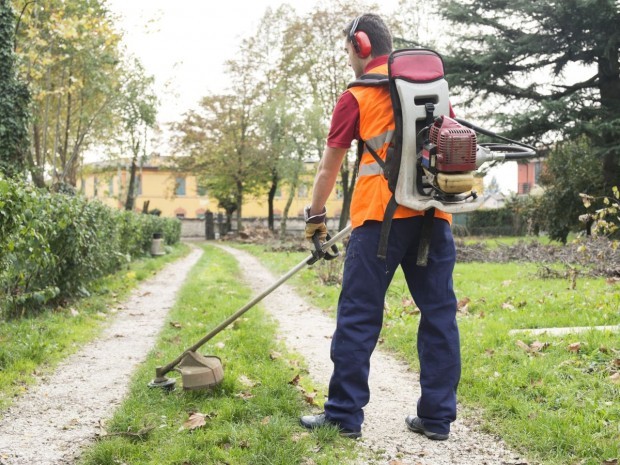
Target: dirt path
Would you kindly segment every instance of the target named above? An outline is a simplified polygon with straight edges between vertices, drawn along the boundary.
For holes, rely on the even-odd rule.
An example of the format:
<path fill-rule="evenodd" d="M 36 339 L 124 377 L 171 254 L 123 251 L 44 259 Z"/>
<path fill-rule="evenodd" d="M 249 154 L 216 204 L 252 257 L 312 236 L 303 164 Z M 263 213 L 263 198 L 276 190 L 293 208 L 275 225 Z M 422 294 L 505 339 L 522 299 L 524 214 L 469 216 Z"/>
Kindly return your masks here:
<path fill-rule="evenodd" d="M 153 346 L 169 310 L 175 302 L 176 293 L 189 271 L 202 255 L 202 249 L 195 248 L 188 256 L 167 266 L 154 277 L 141 284 L 124 304 L 112 323 L 100 337 L 63 362 L 52 376 L 41 379 L 39 384 L 31 389 L 0 417 L 0 465 L 50 465 L 73 464 L 82 449 L 94 439 L 100 421 L 109 417 L 125 396 L 132 372 L 144 359 Z"/>
<path fill-rule="evenodd" d="M 480 432 L 468 421 L 460 419 L 453 424 L 450 440 L 442 442 L 432 441 L 408 431 L 404 422 L 406 415 L 415 412 L 416 401 L 419 395 L 418 377 L 402 362 L 378 349 L 373 355 L 370 378 L 371 400 L 365 411 L 365 420 L 361 445 L 367 449 L 367 464 L 456 465 L 527 465 L 526 461 L 511 451 L 498 439 Z M 311 378 L 327 387 L 332 367 L 329 355 L 329 345 L 335 322 L 320 310 L 309 305 L 294 292 L 290 286 L 284 284 L 261 302 L 279 323 L 281 337 L 289 349 L 302 355 L 308 364 Z M 245 282 L 257 293 L 265 290 L 277 279 L 251 255 L 227 246 L 220 246 L 239 261 Z"/>

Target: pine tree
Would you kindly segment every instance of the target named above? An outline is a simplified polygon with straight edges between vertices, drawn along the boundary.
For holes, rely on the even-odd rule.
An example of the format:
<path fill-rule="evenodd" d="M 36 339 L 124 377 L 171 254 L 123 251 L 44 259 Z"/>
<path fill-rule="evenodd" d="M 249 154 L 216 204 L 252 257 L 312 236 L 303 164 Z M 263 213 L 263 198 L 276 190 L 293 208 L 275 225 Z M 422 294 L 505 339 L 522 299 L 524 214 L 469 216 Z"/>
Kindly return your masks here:
<path fill-rule="evenodd" d="M 14 27 L 14 13 L 9 0 L 0 0 L 0 172 L 10 177 L 24 173 L 26 154 L 29 148 L 28 135 L 28 120 L 29 116 L 28 109 L 30 98 L 27 87 L 16 78 L 16 60 L 14 50 L 15 31 Z"/>
<path fill-rule="evenodd" d="M 547 179 L 546 202 L 559 208 L 545 213 L 553 216 L 550 221 L 567 225 L 552 238 L 565 241 L 570 226 L 576 227 L 577 218 L 564 218 L 569 204 L 579 204 L 579 192 L 565 192 L 554 188 L 561 180 L 565 185 L 582 186 L 580 179 L 585 168 L 595 181 L 584 187 L 590 195 L 610 195 L 612 187 L 620 184 L 620 36 L 617 29 L 620 24 L 620 5 L 613 0 L 509 0 L 441 0 L 440 8 L 444 16 L 452 22 L 452 33 L 457 37 L 446 59 L 446 66 L 453 93 L 463 90 L 468 91 L 469 102 L 477 107 L 485 101 L 491 103 L 493 116 L 514 138 L 546 143 L 554 155 L 560 158 L 570 151 L 563 148 L 587 141 L 587 152 L 596 156 L 583 156 L 579 171 L 569 162 L 553 161 L 566 168 Z"/>

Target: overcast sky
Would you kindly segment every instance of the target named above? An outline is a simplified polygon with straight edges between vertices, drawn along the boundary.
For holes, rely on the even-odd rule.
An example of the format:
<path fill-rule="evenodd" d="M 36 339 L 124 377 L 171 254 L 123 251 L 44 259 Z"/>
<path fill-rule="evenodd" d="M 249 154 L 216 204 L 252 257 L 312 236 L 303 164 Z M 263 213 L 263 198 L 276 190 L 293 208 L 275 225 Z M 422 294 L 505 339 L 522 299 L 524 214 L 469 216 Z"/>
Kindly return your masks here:
<path fill-rule="evenodd" d="M 140 59 L 148 73 L 155 77 L 157 91 L 161 104 L 158 117 L 160 125 L 181 119 L 183 113 L 196 105 L 200 98 L 210 93 L 222 92 L 227 86 L 224 70 L 224 62 L 235 55 L 242 39 L 255 31 L 267 7 L 277 8 L 281 4 L 287 3 L 292 6 L 301 14 L 309 11 L 318 3 L 314 0 L 108 0 L 109 7 L 118 17 L 118 25 L 124 35 L 124 43 L 129 52 Z M 514 163 L 507 163 L 486 177 L 485 183 L 489 183 L 492 175 L 496 175 L 504 191 L 516 191 L 516 168 Z M 383 13 L 391 13 L 397 6 L 399 0 L 375 0 Z"/>

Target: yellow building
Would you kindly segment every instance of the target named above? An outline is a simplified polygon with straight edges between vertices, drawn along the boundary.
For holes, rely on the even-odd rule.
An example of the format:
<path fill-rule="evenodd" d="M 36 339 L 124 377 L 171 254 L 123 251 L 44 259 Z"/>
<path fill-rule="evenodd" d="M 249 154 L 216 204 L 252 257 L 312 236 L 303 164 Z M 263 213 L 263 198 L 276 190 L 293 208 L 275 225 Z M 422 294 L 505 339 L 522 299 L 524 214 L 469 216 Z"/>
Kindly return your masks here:
<path fill-rule="evenodd" d="M 142 211 L 144 204 L 148 201 L 148 211 L 159 210 L 162 216 L 185 218 L 202 218 L 207 211 L 215 213 L 222 212 L 216 199 L 209 196 L 208 191 L 198 185 L 196 177 L 190 173 L 183 173 L 174 169 L 170 157 L 153 156 L 137 168 L 135 211 Z M 125 160 L 117 162 L 103 162 L 86 165 L 82 171 L 79 189 L 88 198 L 96 198 L 113 208 L 124 209 L 130 177 L 130 161 Z M 303 217 L 303 208 L 310 203 L 310 197 L 316 164 L 308 163 L 304 174 L 297 188 L 288 213 L 289 217 Z M 259 197 L 247 196 L 242 207 L 242 218 L 267 218 L 268 214 L 267 193 Z M 288 200 L 290 189 L 285 186 L 279 189 L 274 200 L 274 213 L 276 217 L 281 216 Z M 337 187 L 328 201 L 327 207 L 329 214 L 332 218 L 340 215 L 342 204 L 341 190 Z"/>

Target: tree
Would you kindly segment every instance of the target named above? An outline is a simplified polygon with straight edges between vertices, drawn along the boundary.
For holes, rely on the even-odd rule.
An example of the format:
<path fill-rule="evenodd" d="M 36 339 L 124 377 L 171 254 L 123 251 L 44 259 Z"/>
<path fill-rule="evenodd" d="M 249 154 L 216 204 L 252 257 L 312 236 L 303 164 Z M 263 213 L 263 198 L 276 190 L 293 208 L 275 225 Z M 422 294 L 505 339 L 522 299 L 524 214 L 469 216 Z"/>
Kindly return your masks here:
<path fill-rule="evenodd" d="M 146 75 L 143 66 L 135 59 L 125 66 L 125 75 L 121 90 L 122 97 L 119 102 L 118 108 L 123 130 L 121 144 L 128 144 L 131 155 L 130 177 L 125 204 L 125 209 L 130 211 L 134 210 L 136 193 L 136 173 L 140 154 L 145 153 L 148 129 L 154 127 L 157 110 L 157 98 L 153 90 L 154 77 Z"/>
<path fill-rule="evenodd" d="M 297 55 L 296 64 L 290 68 L 307 85 L 309 97 L 313 100 L 311 107 L 322 109 L 322 132 L 314 134 L 315 139 L 312 145 L 320 158 L 324 147 L 326 134 L 333 109 L 338 99 L 350 81 L 354 78 L 347 64 L 347 57 L 344 51 L 344 28 L 365 6 L 358 4 L 354 5 L 340 0 L 335 2 L 331 2 L 326 6 L 319 6 L 304 19 L 298 27 L 299 32 L 295 41 L 289 49 Z M 343 161 L 340 172 L 340 187 L 343 195 L 339 229 L 344 229 L 349 218 L 349 209 L 355 181 L 353 177 L 354 156 Z"/>
<path fill-rule="evenodd" d="M 10 177 L 23 174 L 26 167 L 26 155 L 29 147 L 28 130 L 29 113 L 28 108 L 30 96 L 27 86 L 18 80 L 16 74 L 16 57 L 14 51 L 14 34 L 15 30 L 14 13 L 9 0 L 0 0 L 0 172 Z"/>
<path fill-rule="evenodd" d="M 560 140 L 577 140 L 586 135 L 590 143 L 588 151 L 597 155 L 599 161 L 588 167 L 588 173 L 597 175 L 602 181 L 595 184 L 603 191 L 586 193 L 592 195 L 609 193 L 612 187 L 620 184 L 620 37 L 617 33 L 620 15 L 617 3 L 611 0 L 568 0 L 560 2 L 548 0 L 533 2 L 525 0 L 489 0 L 473 2 L 468 0 L 442 0 L 439 5 L 445 17 L 453 23 L 454 39 L 446 59 L 448 79 L 454 89 L 470 91 L 469 104 L 487 101 L 493 106 L 492 113 L 512 137 L 551 145 Z M 551 214 L 561 223 L 566 210 L 563 206 Z M 579 176 L 578 172 L 566 170 L 562 176 Z M 572 200 L 578 199 L 578 192 L 571 192 Z"/>
<path fill-rule="evenodd" d="M 540 203 L 536 222 L 541 225 L 543 229 L 547 231 L 551 239 L 565 243 L 569 232 L 583 227 L 579 220 L 580 216 L 587 213 L 580 194 L 605 191 L 601 185 L 603 181 L 597 169 L 599 165 L 599 159 L 587 137 L 583 137 L 578 141 L 560 143 L 550 152 L 541 180 L 547 190 Z M 566 173 L 573 173 L 567 177 Z"/>
<path fill-rule="evenodd" d="M 237 230 L 242 231 L 241 214 L 244 194 L 255 192 L 266 182 L 268 170 L 265 162 L 255 149 L 256 139 L 249 118 L 249 108 L 243 93 L 233 95 L 214 95 L 203 98 L 198 109 L 189 111 L 182 122 L 173 125 L 177 134 L 175 141 L 181 155 L 177 159 L 178 168 L 184 171 L 193 171 L 199 179 L 200 185 L 206 188 L 210 196 L 216 198 L 227 211 L 236 211 Z"/>
<path fill-rule="evenodd" d="M 103 0 L 47 0 L 44 5 L 39 2 L 29 2 L 22 16 L 17 43 L 17 51 L 21 60 L 20 74 L 32 91 L 32 118 L 30 130 L 32 146 L 28 153 L 28 163 L 33 181 L 42 188 L 50 178 L 53 184 L 66 184 L 75 185 L 82 154 L 89 144 L 105 138 L 114 122 L 115 99 L 119 97 L 120 54 L 119 50 L 120 36 L 115 30 L 112 20 Z"/>

